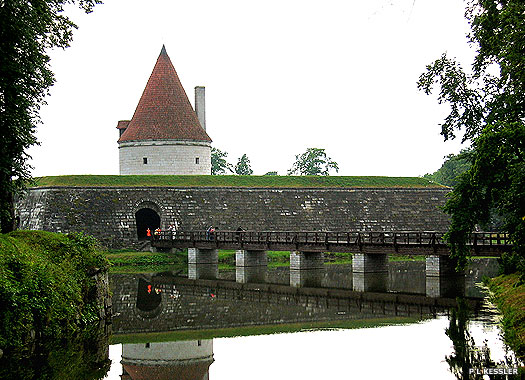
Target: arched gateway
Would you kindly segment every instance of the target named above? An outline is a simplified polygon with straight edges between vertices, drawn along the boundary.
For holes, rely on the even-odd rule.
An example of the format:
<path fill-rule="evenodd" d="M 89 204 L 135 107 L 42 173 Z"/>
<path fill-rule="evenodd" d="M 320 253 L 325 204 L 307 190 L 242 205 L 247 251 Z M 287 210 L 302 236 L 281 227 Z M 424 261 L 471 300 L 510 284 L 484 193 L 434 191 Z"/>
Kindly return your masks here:
<path fill-rule="evenodd" d="M 154 229 L 160 228 L 160 222 L 161 220 L 159 214 L 151 208 L 140 208 L 135 214 L 136 223 L 137 229 L 137 234 L 138 240 L 146 240 L 147 236 L 147 229 L 149 228 L 152 234 L 156 230 Z"/>

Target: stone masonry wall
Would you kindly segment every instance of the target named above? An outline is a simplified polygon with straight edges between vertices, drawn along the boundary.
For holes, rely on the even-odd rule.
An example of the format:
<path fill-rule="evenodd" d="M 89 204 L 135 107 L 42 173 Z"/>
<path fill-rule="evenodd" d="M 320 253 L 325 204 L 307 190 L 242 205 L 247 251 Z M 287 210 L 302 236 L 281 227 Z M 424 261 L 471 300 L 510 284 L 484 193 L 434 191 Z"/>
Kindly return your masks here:
<path fill-rule="evenodd" d="M 127 175 L 158 174 L 171 175 L 209 175 L 211 172 L 211 148 L 209 143 L 205 142 L 161 141 L 147 142 L 124 142 L 119 144 L 119 155 L 120 175 Z M 144 164 L 143 158 L 147 158 L 147 164 Z M 195 161 L 198 157 L 198 163 Z"/>
<path fill-rule="evenodd" d="M 138 246 L 135 212 L 143 208 L 149 208 L 157 212 L 161 220 L 161 229 L 175 223 L 183 230 L 195 229 L 204 230 L 212 224 L 220 230 L 235 230 L 240 226 L 246 230 L 318 230 L 347 231 L 351 230 L 372 231 L 404 230 L 443 231 L 448 228 L 449 218 L 439 208 L 445 201 L 447 189 L 396 189 L 376 188 L 331 189 L 221 188 L 202 187 L 188 188 L 176 188 L 156 187 L 146 188 L 86 187 L 82 188 L 52 187 L 30 189 L 25 197 L 17 203 L 17 212 L 20 217 L 22 229 L 39 229 L 58 232 L 84 231 L 95 236 L 107 247 L 117 248 Z"/>

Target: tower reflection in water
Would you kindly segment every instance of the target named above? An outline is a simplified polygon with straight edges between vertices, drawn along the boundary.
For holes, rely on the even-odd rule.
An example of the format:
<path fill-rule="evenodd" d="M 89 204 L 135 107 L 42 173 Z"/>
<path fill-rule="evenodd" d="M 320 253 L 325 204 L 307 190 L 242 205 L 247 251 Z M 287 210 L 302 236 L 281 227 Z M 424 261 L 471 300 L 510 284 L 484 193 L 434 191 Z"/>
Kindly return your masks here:
<path fill-rule="evenodd" d="M 122 375 L 120 376 L 122 380 L 170 380 L 174 379 L 195 380 L 209 380 L 209 368 L 213 361 L 213 346 L 212 339 L 198 340 L 167 342 L 132 344 L 122 344 Z"/>

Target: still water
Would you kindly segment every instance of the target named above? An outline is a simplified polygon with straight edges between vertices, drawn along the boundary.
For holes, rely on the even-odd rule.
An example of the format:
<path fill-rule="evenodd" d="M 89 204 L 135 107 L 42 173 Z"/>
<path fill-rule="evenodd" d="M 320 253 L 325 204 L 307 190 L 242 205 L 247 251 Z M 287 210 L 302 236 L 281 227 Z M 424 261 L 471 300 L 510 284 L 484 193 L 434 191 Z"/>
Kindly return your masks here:
<path fill-rule="evenodd" d="M 520 365 L 502 341 L 498 325 L 498 315 L 486 301 L 479 283 L 483 276 L 497 275 L 497 261 L 490 259 L 474 260 L 465 276 L 437 277 L 425 276 L 425 262 L 390 262 L 388 272 L 371 274 L 352 273 L 351 265 L 326 265 L 321 269 L 294 271 L 287 268 L 241 268 L 225 270 L 205 266 L 181 268 L 165 273 L 133 274 L 114 274 L 110 277 L 114 318 L 109 325 L 100 326 L 95 338 L 55 342 L 36 350 L 31 358 L 1 358 L 0 379 L 71 379 L 152 380 L 175 379 L 216 380 L 247 379 L 489 379 L 488 375 L 475 375 L 484 368 L 502 368 L 511 372 Z M 514 376 L 495 375 L 495 379 L 518 378 Z"/>
<path fill-rule="evenodd" d="M 502 341 L 497 321 L 498 315 L 483 300 L 484 294 L 477 284 L 483 276 L 494 276 L 498 269 L 494 260 L 478 260 L 473 264 L 465 277 L 445 278 L 429 280 L 425 275 L 423 262 L 391 262 L 388 273 L 371 275 L 370 279 L 353 273 L 349 265 L 328 265 L 323 269 L 293 273 L 287 268 L 265 269 L 247 274 L 234 271 L 221 271 L 210 276 L 218 278 L 192 280 L 168 273 L 144 275 L 112 275 L 114 317 L 113 326 L 113 340 L 120 343 L 110 345 L 109 356 L 113 363 L 105 379 L 290 379 L 351 379 L 453 379 L 486 378 L 472 372 L 484 368 L 516 368 L 519 364 Z M 225 329 L 252 325 L 274 325 L 275 331 L 266 335 L 253 335 L 255 330 L 238 329 L 234 334 L 247 336 L 225 337 Z M 179 329 L 207 329 L 205 334 L 172 339 L 167 332 Z M 210 272 L 202 268 L 202 275 Z"/>

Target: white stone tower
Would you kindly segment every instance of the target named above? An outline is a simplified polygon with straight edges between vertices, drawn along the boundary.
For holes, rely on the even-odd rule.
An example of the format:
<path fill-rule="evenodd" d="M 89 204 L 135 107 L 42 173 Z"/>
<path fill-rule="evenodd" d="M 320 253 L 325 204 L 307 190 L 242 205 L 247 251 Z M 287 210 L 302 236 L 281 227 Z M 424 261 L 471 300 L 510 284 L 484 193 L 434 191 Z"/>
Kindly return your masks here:
<path fill-rule="evenodd" d="M 119 121 L 117 127 L 120 131 L 119 146 L 119 163 L 121 175 L 162 174 L 169 175 L 207 175 L 211 173 L 211 140 L 193 109 L 179 79 L 174 67 L 163 46 L 154 68 L 138 104 L 132 119 Z M 196 87 L 196 93 L 204 95 L 204 87 Z M 200 113 L 204 116 L 204 111 L 201 107 Z M 204 98 L 200 102 L 204 106 Z M 202 123 L 205 123 L 202 115 Z"/>

